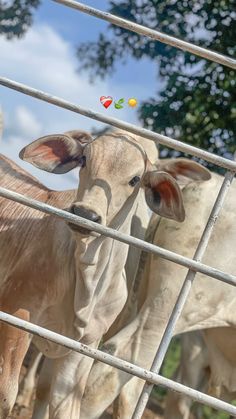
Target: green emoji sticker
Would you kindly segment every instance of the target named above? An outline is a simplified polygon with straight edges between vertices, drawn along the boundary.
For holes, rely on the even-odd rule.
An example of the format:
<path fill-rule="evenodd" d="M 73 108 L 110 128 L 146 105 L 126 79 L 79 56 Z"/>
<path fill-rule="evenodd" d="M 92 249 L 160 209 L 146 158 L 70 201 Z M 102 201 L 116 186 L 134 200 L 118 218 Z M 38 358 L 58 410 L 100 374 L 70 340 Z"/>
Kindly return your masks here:
<path fill-rule="evenodd" d="M 123 105 L 122 105 L 124 102 L 125 101 L 124 98 L 119 99 L 117 102 L 114 103 L 115 108 L 118 109 L 122 109 L 123 107 Z"/>

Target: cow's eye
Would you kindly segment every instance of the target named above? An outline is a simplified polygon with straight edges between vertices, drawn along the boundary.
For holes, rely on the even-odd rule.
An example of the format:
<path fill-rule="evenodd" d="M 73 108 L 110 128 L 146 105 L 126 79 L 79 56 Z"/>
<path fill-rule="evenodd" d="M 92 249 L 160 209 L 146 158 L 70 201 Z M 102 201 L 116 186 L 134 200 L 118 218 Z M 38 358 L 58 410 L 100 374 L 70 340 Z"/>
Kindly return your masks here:
<path fill-rule="evenodd" d="M 135 176 L 129 181 L 129 185 L 133 187 L 140 181 L 140 177 L 139 176 Z"/>
<path fill-rule="evenodd" d="M 84 156 L 79 157 L 79 165 L 81 168 L 85 167 L 86 163 L 86 156 L 82 155 Z"/>

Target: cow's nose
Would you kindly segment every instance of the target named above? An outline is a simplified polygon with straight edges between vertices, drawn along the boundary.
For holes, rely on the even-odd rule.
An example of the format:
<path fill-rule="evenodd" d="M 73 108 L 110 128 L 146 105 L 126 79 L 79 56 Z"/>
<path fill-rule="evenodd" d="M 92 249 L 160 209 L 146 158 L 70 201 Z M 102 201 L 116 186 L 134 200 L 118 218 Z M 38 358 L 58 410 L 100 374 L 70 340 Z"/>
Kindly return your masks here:
<path fill-rule="evenodd" d="M 71 212 L 75 214 L 76 215 L 80 216 L 89 220 L 100 224 L 101 222 L 101 216 L 96 213 L 96 212 L 80 206 L 74 205 L 71 208 Z"/>

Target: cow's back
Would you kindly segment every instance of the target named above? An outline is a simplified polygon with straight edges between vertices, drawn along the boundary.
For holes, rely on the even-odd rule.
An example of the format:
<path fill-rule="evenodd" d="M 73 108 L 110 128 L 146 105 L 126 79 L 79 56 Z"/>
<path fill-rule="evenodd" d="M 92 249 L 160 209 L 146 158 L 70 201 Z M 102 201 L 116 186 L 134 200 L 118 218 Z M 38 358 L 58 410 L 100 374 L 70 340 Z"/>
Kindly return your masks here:
<path fill-rule="evenodd" d="M 0 186 L 11 190 L 28 196 L 32 198 L 37 199 L 43 202 L 53 203 L 60 208 L 63 208 L 70 204 L 74 198 L 77 190 L 70 190 L 57 192 L 51 190 L 45 186 L 38 180 L 33 176 L 4 155 L 0 154 Z M 0 197 L 1 200 L 4 199 Z"/>
<path fill-rule="evenodd" d="M 50 284 L 46 281 L 52 281 L 54 277 L 59 277 L 59 271 L 61 271 L 60 260 L 60 255 L 65 251 L 70 233 L 64 222 L 52 216 L 4 198 L 0 197 L 0 281 L 1 287 L 0 300 L 8 301 L 6 309 L 11 310 L 11 305 L 21 298 L 21 303 L 27 302 L 27 295 L 30 293 L 38 298 L 40 304 L 40 295 L 45 293 L 45 287 L 48 286 L 47 299 L 51 298 L 50 293 Z M 73 200 L 76 191 L 55 192 L 50 190 L 43 185 L 36 179 L 4 156 L 0 156 L 0 186 L 24 195 L 60 208 L 66 208 Z M 56 291 L 52 284 L 51 291 L 54 295 Z"/>
<path fill-rule="evenodd" d="M 35 178 L 12 161 L 6 157 L 0 154 L 0 183 L 1 187 L 7 188 L 14 191 L 25 194 L 30 194 L 28 195 L 35 198 L 35 199 L 39 198 L 43 199 L 47 195 L 48 189 L 44 186 Z"/>

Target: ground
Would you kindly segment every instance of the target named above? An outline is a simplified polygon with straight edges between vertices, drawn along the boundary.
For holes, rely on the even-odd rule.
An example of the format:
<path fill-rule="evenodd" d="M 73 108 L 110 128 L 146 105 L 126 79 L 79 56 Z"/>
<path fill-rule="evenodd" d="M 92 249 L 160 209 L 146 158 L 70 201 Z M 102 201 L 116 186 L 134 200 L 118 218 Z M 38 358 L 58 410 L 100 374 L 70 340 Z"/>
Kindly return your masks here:
<path fill-rule="evenodd" d="M 12 414 L 9 418 L 10 419 L 31 419 L 32 413 L 32 406 L 28 409 L 23 407 L 16 404 L 16 405 Z M 162 411 L 162 409 L 158 404 L 152 403 L 151 403 L 149 408 L 145 410 L 145 413 L 143 417 L 145 419 L 163 419 L 162 415 L 157 413 Z M 109 410 L 103 415 L 102 419 L 112 419 L 111 410 Z"/>
<path fill-rule="evenodd" d="M 10 417 L 7 419 L 31 419 L 33 410 L 33 408 L 34 394 L 32 400 L 30 407 L 29 408 L 25 408 L 25 407 L 16 403 L 12 413 Z M 148 408 L 145 411 L 145 413 L 143 417 L 145 419 L 163 419 L 162 412 L 163 414 L 163 409 L 160 404 L 155 401 L 156 400 L 150 400 Z M 112 419 L 112 410 L 111 408 L 107 410 L 107 411 L 102 417 L 102 419 Z M 26 366 L 22 367 L 21 375 L 21 379 L 23 378 L 27 370 Z"/>
<path fill-rule="evenodd" d="M 166 394 L 166 390 L 162 388 L 157 388 L 155 387 L 153 391 L 147 408 L 143 417 L 143 419 L 163 419 L 163 414 L 165 402 Z M 178 338 L 172 341 L 161 372 L 161 374 L 170 379 L 178 364 L 180 357 L 180 344 Z M 30 408 L 26 408 L 17 404 L 17 402 L 15 406 L 11 416 L 7 419 L 31 419 L 33 406 L 33 399 Z M 217 412 L 207 407 L 202 407 L 201 414 L 201 419 L 230 419 L 228 415 L 221 412 Z M 111 409 L 107 409 L 109 410 L 103 415 L 102 419 L 112 419 Z M 21 378 L 23 377 L 27 369 L 26 366 L 22 366 Z M 195 403 L 192 410 L 193 412 L 191 419 L 195 418 L 194 412 L 196 405 Z M 27 359 L 26 364 L 27 366 Z"/>

